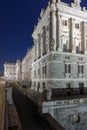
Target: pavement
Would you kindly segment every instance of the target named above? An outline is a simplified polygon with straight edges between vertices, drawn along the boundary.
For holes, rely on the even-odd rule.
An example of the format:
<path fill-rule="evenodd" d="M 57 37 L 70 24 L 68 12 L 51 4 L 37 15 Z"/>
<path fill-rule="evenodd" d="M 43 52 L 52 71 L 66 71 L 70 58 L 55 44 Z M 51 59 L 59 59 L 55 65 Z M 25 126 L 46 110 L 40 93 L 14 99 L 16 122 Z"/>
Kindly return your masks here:
<path fill-rule="evenodd" d="M 3 130 L 4 122 L 4 113 L 5 105 L 5 101 L 4 88 L 5 82 L 4 81 L 0 79 L 0 130 Z"/>
<path fill-rule="evenodd" d="M 27 98 L 27 96 L 22 94 L 17 88 L 13 87 L 13 100 L 15 104 L 17 111 L 20 121 L 21 125 L 23 130 L 45 130 L 41 122 L 41 120 L 42 120 L 40 116 L 38 115 L 36 106 L 34 106 L 32 102 Z M 36 109 L 36 113 L 35 111 Z"/>

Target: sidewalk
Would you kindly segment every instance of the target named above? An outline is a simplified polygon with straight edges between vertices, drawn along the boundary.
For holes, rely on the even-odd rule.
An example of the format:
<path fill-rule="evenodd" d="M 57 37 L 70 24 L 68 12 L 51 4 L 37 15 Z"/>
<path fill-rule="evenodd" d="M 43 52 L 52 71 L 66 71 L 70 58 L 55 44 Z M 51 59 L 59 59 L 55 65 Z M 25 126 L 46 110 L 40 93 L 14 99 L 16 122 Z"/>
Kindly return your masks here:
<path fill-rule="evenodd" d="M 4 88 L 0 83 L 0 130 L 1 130 L 5 129 L 3 128 L 4 126 L 4 115 L 5 103 L 5 97 L 4 92 Z"/>

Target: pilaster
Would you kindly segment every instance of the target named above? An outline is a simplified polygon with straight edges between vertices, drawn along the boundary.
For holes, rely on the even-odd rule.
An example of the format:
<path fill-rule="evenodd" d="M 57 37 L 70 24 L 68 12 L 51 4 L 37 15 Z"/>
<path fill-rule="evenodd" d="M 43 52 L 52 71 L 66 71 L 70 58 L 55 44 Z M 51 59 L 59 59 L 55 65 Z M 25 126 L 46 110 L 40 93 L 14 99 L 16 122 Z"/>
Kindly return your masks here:
<path fill-rule="evenodd" d="M 55 3 L 52 3 L 51 8 L 51 13 L 52 27 L 52 35 L 51 46 L 51 50 L 56 51 L 56 10 Z M 54 41 L 54 42 L 53 43 L 53 41 Z"/>
<path fill-rule="evenodd" d="M 70 26 L 71 30 L 71 47 L 72 53 L 76 53 L 75 45 L 74 44 L 74 20 L 75 19 L 71 18 L 71 28 Z"/>
<path fill-rule="evenodd" d="M 38 40 L 36 40 L 36 59 L 38 59 Z"/>
<path fill-rule="evenodd" d="M 51 47 L 52 35 L 52 26 L 51 15 L 51 11 L 49 14 L 49 51 L 51 51 Z"/>
<path fill-rule="evenodd" d="M 46 52 L 46 26 L 43 26 L 43 56 Z"/>
<path fill-rule="evenodd" d="M 40 47 L 41 41 L 40 34 L 38 34 L 38 59 L 41 55 L 41 52 Z"/>
<path fill-rule="evenodd" d="M 57 41 L 58 45 L 57 43 L 58 49 L 58 51 L 62 51 L 62 47 L 61 38 L 61 17 L 60 14 L 59 16 L 57 12 L 57 29 L 58 27 L 57 32 L 57 36 L 58 40 Z"/>
<path fill-rule="evenodd" d="M 85 54 L 87 54 L 87 52 L 86 47 L 87 49 L 86 44 L 86 23 L 84 22 L 81 24 L 83 25 L 82 28 L 83 29 L 82 32 L 83 32 L 82 35 L 82 39 L 83 43 L 81 44 L 84 44 L 84 48 L 83 49 Z"/>
<path fill-rule="evenodd" d="M 40 44 L 41 56 L 42 58 L 43 52 L 43 43 L 42 32 L 40 35 L 41 43 Z"/>
<path fill-rule="evenodd" d="M 35 45 L 34 49 L 35 49 L 34 53 L 35 57 L 34 55 L 35 59 L 33 60 L 36 60 L 36 39 L 34 39 L 34 47 Z"/>

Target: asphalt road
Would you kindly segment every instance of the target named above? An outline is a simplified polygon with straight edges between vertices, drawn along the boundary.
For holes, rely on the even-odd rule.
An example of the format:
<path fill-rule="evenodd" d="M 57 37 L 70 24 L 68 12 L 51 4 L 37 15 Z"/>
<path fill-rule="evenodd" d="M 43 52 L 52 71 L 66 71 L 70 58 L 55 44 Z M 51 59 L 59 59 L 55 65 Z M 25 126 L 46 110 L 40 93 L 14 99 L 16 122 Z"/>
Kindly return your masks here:
<path fill-rule="evenodd" d="M 34 112 L 36 108 L 36 106 L 34 106 L 30 100 L 17 89 L 18 88 L 13 87 L 13 98 L 17 111 L 21 124 L 23 130 L 45 130 L 43 127 L 43 126 L 41 122 L 42 118 L 41 120 L 40 117 L 37 112 L 38 111 Z"/>

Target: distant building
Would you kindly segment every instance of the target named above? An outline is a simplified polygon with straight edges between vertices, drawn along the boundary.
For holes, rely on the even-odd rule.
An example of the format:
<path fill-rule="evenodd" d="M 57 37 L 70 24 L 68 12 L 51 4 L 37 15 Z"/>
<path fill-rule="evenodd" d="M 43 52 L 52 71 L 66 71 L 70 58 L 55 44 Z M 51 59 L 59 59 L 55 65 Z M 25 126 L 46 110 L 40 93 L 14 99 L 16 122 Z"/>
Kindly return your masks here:
<path fill-rule="evenodd" d="M 16 80 L 20 81 L 21 79 L 21 63 L 18 59 L 16 63 L 5 62 L 4 65 L 4 79 L 9 80 Z"/>
<path fill-rule="evenodd" d="M 34 55 L 33 57 L 34 53 L 34 46 L 32 49 L 28 49 L 27 53 L 26 54 L 21 63 L 22 77 L 22 81 L 30 81 L 31 80 L 31 76 L 32 64 L 34 61 Z"/>
<path fill-rule="evenodd" d="M 19 60 L 17 60 L 15 65 L 16 69 L 16 79 L 17 81 L 21 81 L 22 74 L 21 65 L 21 61 Z"/>
<path fill-rule="evenodd" d="M 4 78 L 7 80 L 16 80 L 16 64 L 14 63 L 10 63 L 6 62 L 4 65 Z"/>
<path fill-rule="evenodd" d="M 31 76 L 32 64 L 34 61 L 34 46 L 32 49 L 28 49 L 28 50 L 25 56 L 22 61 L 18 60 L 17 59 L 16 63 L 9 63 L 11 62 L 7 63 L 9 62 L 4 63 L 4 77 L 6 80 L 10 80 L 25 81 L 25 82 L 30 81 L 31 83 Z"/>

